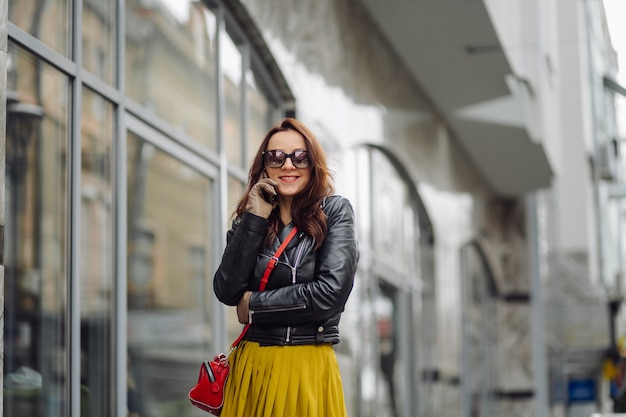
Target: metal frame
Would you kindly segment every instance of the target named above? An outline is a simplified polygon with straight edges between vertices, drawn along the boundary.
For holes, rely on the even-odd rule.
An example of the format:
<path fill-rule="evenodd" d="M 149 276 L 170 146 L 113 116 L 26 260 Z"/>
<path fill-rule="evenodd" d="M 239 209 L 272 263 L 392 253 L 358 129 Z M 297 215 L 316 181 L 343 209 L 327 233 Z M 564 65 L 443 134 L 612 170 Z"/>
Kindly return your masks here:
<path fill-rule="evenodd" d="M 114 222 L 116 229 L 113 237 L 116 244 L 114 255 L 115 268 L 113 353 L 114 359 L 114 388 L 115 416 L 125 416 L 128 410 L 127 397 L 127 299 L 126 295 L 127 285 L 127 188 L 126 180 L 127 176 L 126 132 L 127 130 L 125 114 L 126 110 L 124 69 L 125 65 L 125 4 L 125 0 L 116 0 L 116 18 L 117 24 L 115 42 L 116 50 L 118 51 L 114 77 L 114 81 L 118 88 L 114 92 L 115 98 L 119 97 L 114 115 L 116 124 L 114 141 L 113 146 L 115 158 L 113 166 L 115 172 L 113 193 L 114 203 Z M 100 87 L 99 80 L 93 87 Z M 97 91 L 105 91 L 104 88 Z"/>
<path fill-rule="evenodd" d="M 539 417 L 548 417 L 548 386 L 546 368 L 547 370 L 547 359 L 544 326 L 545 320 L 544 303 L 542 295 L 540 257 L 536 242 L 539 242 L 537 197 L 534 192 L 525 197 L 525 205 L 527 217 L 526 224 L 526 229 L 528 245 L 528 260 L 531 300 L 531 329 L 533 377 L 533 384 L 535 391 L 534 399 L 535 415 Z"/>
<path fill-rule="evenodd" d="M 76 66 L 76 75 L 70 82 L 71 96 L 70 111 L 69 164 L 69 219 L 67 223 L 69 240 L 68 261 L 69 283 L 68 287 L 69 323 L 70 330 L 67 335 L 69 350 L 70 375 L 69 388 L 70 399 L 69 404 L 70 415 L 80 415 L 80 409 L 80 294 L 80 271 L 81 249 L 80 240 L 81 236 L 80 221 L 76 221 L 80 218 L 81 198 L 80 194 L 81 184 L 81 130 L 82 108 L 82 0 L 72 2 L 71 31 L 70 29 L 73 60 Z"/>

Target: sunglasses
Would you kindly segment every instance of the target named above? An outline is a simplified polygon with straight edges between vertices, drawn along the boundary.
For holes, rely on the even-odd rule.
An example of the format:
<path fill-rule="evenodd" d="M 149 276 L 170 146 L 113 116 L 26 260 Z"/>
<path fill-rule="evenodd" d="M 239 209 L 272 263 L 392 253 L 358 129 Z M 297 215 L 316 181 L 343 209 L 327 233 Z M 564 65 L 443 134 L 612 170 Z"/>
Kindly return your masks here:
<path fill-rule="evenodd" d="M 287 158 L 289 158 L 294 166 L 299 169 L 308 168 L 310 162 L 307 150 L 296 150 L 289 154 L 281 150 L 268 150 L 263 152 L 264 161 L 266 166 L 270 168 L 281 168 L 284 164 Z"/>

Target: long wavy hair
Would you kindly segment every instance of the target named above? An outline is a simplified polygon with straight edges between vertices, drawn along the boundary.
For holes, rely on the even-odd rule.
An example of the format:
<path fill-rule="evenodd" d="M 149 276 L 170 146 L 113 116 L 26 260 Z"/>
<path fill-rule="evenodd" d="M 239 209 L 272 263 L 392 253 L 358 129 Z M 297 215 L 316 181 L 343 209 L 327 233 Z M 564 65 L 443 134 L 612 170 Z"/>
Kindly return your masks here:
<path fill-rule="evenodd" d="M 327 233 L 326 217 L 321 206 L 324 199 L 334 193 L 334 188 L 332 174 L 328 167 L 324 150 L 318 140 L 310 130 L 298 120 L 291 118 L 285 118 L 277 125 L 271 128 L 260 145 L 249 170 L 247 189 L 239 201 L 233 216 L 240 218 L 245 211 L 251 188 L 260 178 L 264 169 L 263 153 L 266 149 L 271 138 L 275 133 L 292 130 L 300 134 L 304 139 L 309 156 L 311 172 L 310 181 L 302 191 L 294 197 L 291 209 L 292 220 L 298 230 L 306 232 L 314 238 L 316 250 L 320 247 Z M 270 215 L 268 228 L 266 233 L 265 246 L 269 247 L 274 240 L 282 226 L 279 211 L 276 207 Z"/>

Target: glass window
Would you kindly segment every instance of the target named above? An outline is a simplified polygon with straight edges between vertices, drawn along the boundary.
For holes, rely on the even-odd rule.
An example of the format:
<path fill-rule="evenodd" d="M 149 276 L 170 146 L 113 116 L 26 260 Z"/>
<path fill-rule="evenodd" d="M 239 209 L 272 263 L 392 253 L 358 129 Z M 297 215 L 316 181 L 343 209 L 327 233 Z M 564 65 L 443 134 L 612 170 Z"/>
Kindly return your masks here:
<path fill-rule="evenodd" d="M 224 34 L 221 38 L 222 65 L 223 75 L 225 109 L 224 116 L 224 131 L 225 147 L 228 163 L 238 166 L 242 166 L 243 162 L 242 111 L 242 91 L 241 87 L 243 58 L 238 47 L 228 35 Z"/>
<path fill-rule="evenodd" d="M 409 252 L 405 246 L 407 231 L 413 226 L 405 224 L 405 217 L 403 213 L 407 205 L 407 192 L 405 184 L 387 157 L 379 152 L 371 152 L 371 166 L 375 167 L 376 175 L 371 176 L 375 198 L 372 201 L 373 215 L 372 219 L 373 225 L 373 242 L 374 248 L 378 254 L 376 262 L 381 271 L 392 271 L 396 273 L 388 273 L 383 277 L 396 284 L 400 287 L 403 285 L 402 279 L 407 271 L 407 266 L 403 259 L 411 259 L 406 256 Z"/>
<path fill-rule="evenodd" d="M 126 2 L 126 64 L 125 75 L 126 95 L 184 133 L 197 143 L 212 150 L 217 150 L 216 130 L 217 100 L 215 69 L 216 71 L 215 47 L 216 16 L 202 2 L 184 1 L 150 2 L 133 0 Z"/>
<path fill-rule="evenodd" d="M 193 381 L 190 376 L 197 375 L 199 364 L 206 359 L 212 330 L 209 321 L 212 296 L 211 274 L 212 269 L 211 248 L 213 208 L 210 202 L 212 184 L 209 179 L 133 134 L 129 134 L 127 147 L 128 179 L 128 276 L 127 280 L 128 330 L 128 411 L 140 416 L 155 415 L 182 415 L 180 410 L 188 410 L 190 416 L 207 414 L 190 406 L 187 395 Z"/>
<path fill-rule="evenodd" d="M 68 0 L 50 0 L 46 1 L 26 0 L 8 1 L 8 9 L 9 15 L 8 20 L 26 32 L 37 38 L 53 49 L 62 54 L 69 57 L 71 49 L 70 37 L 71 33 L 70 26 L 70 10 L 71 2 Z"/>
<path fill-rule="evenodd" d="M 245 190 L 245 184 L 233 177 L 228 177 L 228 202 L 227 211 L 226 215 L 228 216 L 226 220 L 228 220 L 227 227 L 229 229 L 231 225 L 232 215 L 233 215 L 237 205 Z"/>
<path fill-rule="evenodd" d="M 113 415 L 112 393 L 113 381 L 112 327 L 114 285 L 113 262 L 113 197 L 111 173 L 113 125 L 113 106 L 102 97 L 88 89 L 84 89 L 82 102 L 81 145 L 81 239 L 80 252 L 81 354 L 81 385 L 83 391 L 90 394 L 81 398 L 81 409 L 88 410 L 88 415 L 95 417 L 107 417 Z"/>
<path fill-rule="evenodd" d="M 3 416 L 69 415 L 65 402 L 68 394 L 67 298 L 68 285 L 66 225 L 68 212 L 67 203 L 67 163 L 69 83 L 65 76 L 26 52 L 10 44 L 7 83 L 7 114 L 6 157 L 4 254 L 5 268 L 4 293 L 4 369 Z"/>
<path fill-rule="evenodd" d="M 228 203 L 227 216 L 224 220 L 226 223 L 226 230 L 230 230 L 232 223 L 232 216 L 236 209 L 237 204 L 245 189 L 245 184 L 233 177 L 228 177 Z M 226 311 L 226 320 L 227 342 L 232 343 L 239 335 L 241 333 L 242 327 L 238 320 L 235 308 L 228 308 Z M 221 236 L 221 242 L 226 243 L 226 236 Z"/>
<path fill-rule="evenodd" d="M 115 67 L 115 47 L 116 15 L 115 0 L 83 0 L 83 7 L 82 32 L 83 40 L 83 67 L 109 84 L 113 84 L 114 71 Z"/>
<path fill-rule="evenodd" d="M 402 358 L 399 354 L 398 344 L 397 325 L 398 320 L 397 289 L 379 279 L 379 290 L 375 297 L 374 303 L 377 326 L 377 336 L 380 372 L 384 383 L 382 387 L 377 387 L 377 398 L 379 410 L 383 415 L 396 416 L 403 415 L 401 408 L 402 402 L 399 397 L 405 390 L 396 383 L 401 380 Z"/>
<path fill-rule="evenodd" d="M 495 284 L 479 250 L 474 245 L 467 245 L 462 248 L 461 254 L 462 258 L 463 306 L 463 343 L 465 348 L 462 355 L 463 376 L 466 380 L 462 387 L 471 402 L 470 406 L 472 410 L 477 410 L 476 415 L 485 416 L 494 415 L 493 403 L 488 396 L 495 391 L 498 371 L 496 364 L 492 359 L 496 354 L 498 345 L 497 334 L 498 326 Z"/>
<path fill-rule="evenodd" d="M 247 96 L 249 103 L 249 112 L 246 163 L 248 167 L 251 163 L 257 151 L 267 132 L 279 120 L 273 120 L 276 109 L 272 106 L 267 97 L 260 89 L 260 85 L 256 78 L 255 73 L 249 70 L 246 77 L 246 87 L 248 92 Z"/>

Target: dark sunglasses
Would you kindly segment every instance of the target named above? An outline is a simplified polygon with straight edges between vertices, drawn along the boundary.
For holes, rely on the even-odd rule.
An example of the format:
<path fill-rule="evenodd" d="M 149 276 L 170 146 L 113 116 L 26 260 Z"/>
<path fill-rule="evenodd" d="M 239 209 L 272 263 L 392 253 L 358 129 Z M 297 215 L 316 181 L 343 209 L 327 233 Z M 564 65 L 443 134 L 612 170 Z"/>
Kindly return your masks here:
<path fill-rule="evenodd" d="M 281 150 L 268 150 L 263 152 L 264 161 L 266 166 L 270 168 L 279 168 L 283 166 L 287 158 L 289 158 L 294 166 L 299 169 L 305 168 L 309 167 L 309 158 L 307 150 L 296 150 L 292 153 L 288 154 Z"/>

